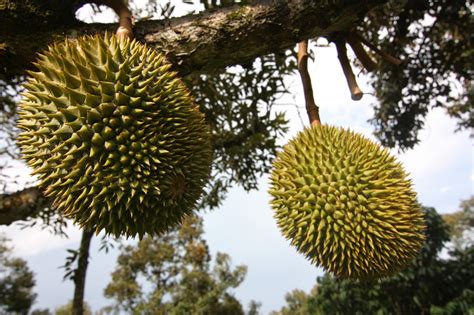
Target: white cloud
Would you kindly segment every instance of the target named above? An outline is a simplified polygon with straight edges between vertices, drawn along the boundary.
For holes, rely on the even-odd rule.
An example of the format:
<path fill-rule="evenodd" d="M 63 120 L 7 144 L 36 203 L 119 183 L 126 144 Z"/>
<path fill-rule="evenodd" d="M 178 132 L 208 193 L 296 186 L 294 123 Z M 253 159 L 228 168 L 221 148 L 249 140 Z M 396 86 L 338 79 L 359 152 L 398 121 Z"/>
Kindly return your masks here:
<path fill-rule="evenodd" d="M 445 193 L 449 192 L 453 190 L 453 187 L 451 186 L 443 186 L 440 188 L 440 192 L 444 194 Z"/>

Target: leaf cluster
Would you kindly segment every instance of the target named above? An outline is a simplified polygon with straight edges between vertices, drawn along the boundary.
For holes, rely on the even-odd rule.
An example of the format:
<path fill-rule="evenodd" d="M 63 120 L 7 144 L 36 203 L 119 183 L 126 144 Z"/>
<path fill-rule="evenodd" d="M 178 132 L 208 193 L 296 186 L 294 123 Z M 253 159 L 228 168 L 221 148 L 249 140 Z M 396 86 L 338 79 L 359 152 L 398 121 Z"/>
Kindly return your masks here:
<path fill-rule="evenodd" d="M 36 298 L 36 294 L 32 291 L 35 284 L 34 274 L 27 265 L 26 261 L 20 258 L 12 256 L 12 250 L 7 244 L 7 240 L 4 236 L 0 236 L 0 314 L 27 314 Z"/>
<path fill-rule="evenodd" d="M 449 115 L 457 120 L 459 130 L 474 127 L 473 109 L 474 89 L 472 82 L 474 71 L 474 62 L 473 33 L 465 30 L 474 29 L 474 20 L 471 1 L 461 0 L 419 1 L 390 1 L 384 6 L 369 13 L 364 23 L 358 28 L 370 42 L 378 44 L 382 50 L 404 59 L 401 66 L 382 61 L 371 80 L 378 101 L 374 106 L 375 114 L 371 122 L 374 126 L 376 135 L 385 146 L 397 147 L 403 150 L 412 147 L 419 142 L 418 132 L 423 128 L 426 116 L 431 109 L 438 107 L 443 108 Z"/>
<path fill-rule="evenodd" d="M 236 184 L 241 185 L 245 190 L 258 189 L 257 182 L 260 176 L 268 172 L 277 149 L 277 138 L 287 131 L 287 122 L 283 113 L 279 113 L 272 110 L 280 97 L 289 92 L 284 77 L 296 70 L 296 58 L 291 50 L 281 54 L 276 53 L 258 58 L 252 64 L 241 67 L 228 69 L 223 73 L 194 75 L 185 79 L 202 110 L 205 114 L 207 121 L 211 128 L 214 149 L 213 178 L 207 193 L 200 207 L 215 207 L 220 204 L 229 188 Z"/>
<path fill-rule="evenodd" d="M 202 220 L 196 216 L 190 216 L 183 223 L 181 227 L 159 237 L 144 237 L 136 246 L 123 244 L 119 247 L 121 251 L 111 280 L 104 292 L 105 296 L 115 301 L 104 313 L 123 312 L 130 314 L 244 314 L 240 303 L 232 294 L 230 290 L 240 285 L 246 275 L 246 266 L 232 268 L 228 254 L 217 253 L 214 263 L 211 263 L 211 255 L 208 247 L 202 236 L 203 231 Z"/>

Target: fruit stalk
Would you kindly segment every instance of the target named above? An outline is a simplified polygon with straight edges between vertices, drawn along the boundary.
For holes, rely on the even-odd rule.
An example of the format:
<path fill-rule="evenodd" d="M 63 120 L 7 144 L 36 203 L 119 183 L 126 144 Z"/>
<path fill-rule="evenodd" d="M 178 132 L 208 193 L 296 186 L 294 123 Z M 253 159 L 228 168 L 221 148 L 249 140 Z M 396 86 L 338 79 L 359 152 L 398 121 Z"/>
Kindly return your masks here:
<path fill-rule="evenodd" d="M 96 0 L 92 2 L 101 5 L 105 5 L 109 7 L 115 11 L 119 18 L 119 26 L 115 34 L 119 37 L 127 37 L 132 40 L 134 36 L 133 33 L 133 16 L 131 12 L 125 3 L 121 0 Z"/>
<path fill-rule="evenodd" d="M 353 35 L 354 34 L 349 34 L 347 37 L 347 41 L 348 43 L 351 47 L 357 57 L 365 69 L 370 72 L 374 71 L 377 67 L 377 65 L 375 62 L 369 55 L 364 48 L 359 38 Z"/>
<path fill-rule="evenodd" d="M 308 60 L 308 52 L 307 50 L 308 42 L 309 41 L 305 40 L 298 43 L 298 70 L 300 74 L 303 86 L 304 93 L 305 99 L 306 109 L 311 125 L 316 126 L 321 124 L 319 113 L 319 109 L 314 100 L 313 92 L 312 88 L 311 79 L 307 68 Z"/>
<path fill-rule="evenodd" d="M 338 58 L 345 76 L 347 81 L 348 86 L 350 91 L 352 100 L 359 100 L 362 98 L 363 94 L 357 83 L 348 58 L 347 55 L 346 43 L 345 40 L 337 39 L 335 42 L 338 54 Z"/>

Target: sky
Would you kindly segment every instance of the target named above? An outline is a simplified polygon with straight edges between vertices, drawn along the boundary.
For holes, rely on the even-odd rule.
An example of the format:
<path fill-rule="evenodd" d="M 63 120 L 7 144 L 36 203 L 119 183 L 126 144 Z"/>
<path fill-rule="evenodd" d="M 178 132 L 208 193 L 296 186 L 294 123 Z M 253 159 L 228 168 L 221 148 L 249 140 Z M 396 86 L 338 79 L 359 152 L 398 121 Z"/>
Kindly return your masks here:
<path fill-rule="evenodd" d="M 232 188 L 221 208 L 203 213 L 205 236 L 212 253 L 223 252 L 230 254 L 234 266 L 242 264 L 247 265 L 248 271 L 245 281 L 234 291 L 235 295 L 246 306 L 251 299 L 262 302 L 261 314 L 266 314 L 283 306 L 285 293 L 297 288 L 308 291 L 315 283 L 316 277 L 323 274 L 322 269 L 313 266 L 302 256 L 297 253 L 281 235 L 273 218 L 267 193 L 268 181 L 266 176 L 259 179 L 259 191 L 246 192 L 239 187 Z M 474 174 L 473 168 L 474 156 L 469 131 L 455 132 L 456 124 L 440 109 L 436 109 L 428 115 L 425 128 L 420 134 L 421 142 L 414 148 L 403 153 L 392 150 L 410 174 L 422 205 L 435 207 L 441 214 L 456 211 L 461 200 L 469 198 L 473 194 Z M 38 228 L 21 229 L 14 225 L 0 228 L 12 241 L 14 254 L 26 259 L 31 269 L 35 272 L 37 284 L 35 290 L 39 294 L 34 308 L 54 308 L 67 302 L 72 298 L 73 288 L 71 281 L 62 281 L 63 270 L 59 268 L 64 263 L 68 248 L 76 249 L 79 245 L 81 232 L 73 226 L 68 229 L 68 238 L 59 237 Z M 316 49 L 314 62 L 310 61 L 309 70 L 312 77 L 315 99 L 320 108 L 321 118 L 324 123 L 350 128 L 372 138 L 373 127 L 366 122 L 373 116 L 371 104 L 377 101 L 369 93 L 359 102 L 352 101 L 333 47 Z M 85 300 L 96 310 L 111 303 L 103 297 L 103 289 L 110 279 L 110 274 L 114 268 L 117 251 L 113 250 L 107 254 L 99 252 L 100 240 L 95 237 L 92 242 L 91 256 L 86 283 Z M 296 75 L 286 80 L 291 86 L 292 95 L 281 99 L 278 110 L 285 110 L 290 122 L 290 132 L 279 141 L 285 143 L 303 129 L 300 117 L 294 104 L 300 107 L 301 117 L 307 126 L 300 77 Z M 11 172 L 27 178 L 28 169 L 18 164 Z M 358 81 L 363 91 L 370 92 L 365 76 L 359 76 Z"/>

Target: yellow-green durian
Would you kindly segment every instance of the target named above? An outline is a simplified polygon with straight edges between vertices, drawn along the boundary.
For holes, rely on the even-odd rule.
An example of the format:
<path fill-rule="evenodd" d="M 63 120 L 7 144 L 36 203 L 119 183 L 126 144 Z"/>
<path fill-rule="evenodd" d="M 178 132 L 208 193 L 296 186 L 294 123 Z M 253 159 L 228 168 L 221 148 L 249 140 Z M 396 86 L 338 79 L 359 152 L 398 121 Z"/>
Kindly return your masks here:
<path fill-rule="evenodd" d="M 314 264 L 318 265 L 340 277 L 363 278 L 373 278 L 389 275 L 397 271 L 412 260 L 422 247 L 424 239 L 424 218 L 407 174 L 400 163 L 385 149 L 361 135 L 342 128 L 324 125 L 307 128 L 290 141 L 276 157 L 270 179 L 271 186 L 269 192 L 272 197 L 271 204 L 279 227 L 285 237 Z"/>
<path fill-rule="evenodd" d="M 159 53 L 138 42 L 107 35 L 103 36 L 89 36 L 54 44 L 41 54 L 35 64 L 39 71 L 31 72 L 20 106 L 18 127 L 24 131 L 17 138 L 23 157 L 34 170 L 46 195 L 52 198 L 54 206 L 83 227 L 115 235 L 140 236 L 146 233 L 158 234 L 179 223 L 184 216 L 192 212 L 209 176 L 212 157 L 210 134 L 203 115 L 184 85 L 174 72 L 170 71 L 171 64 Z"/>

